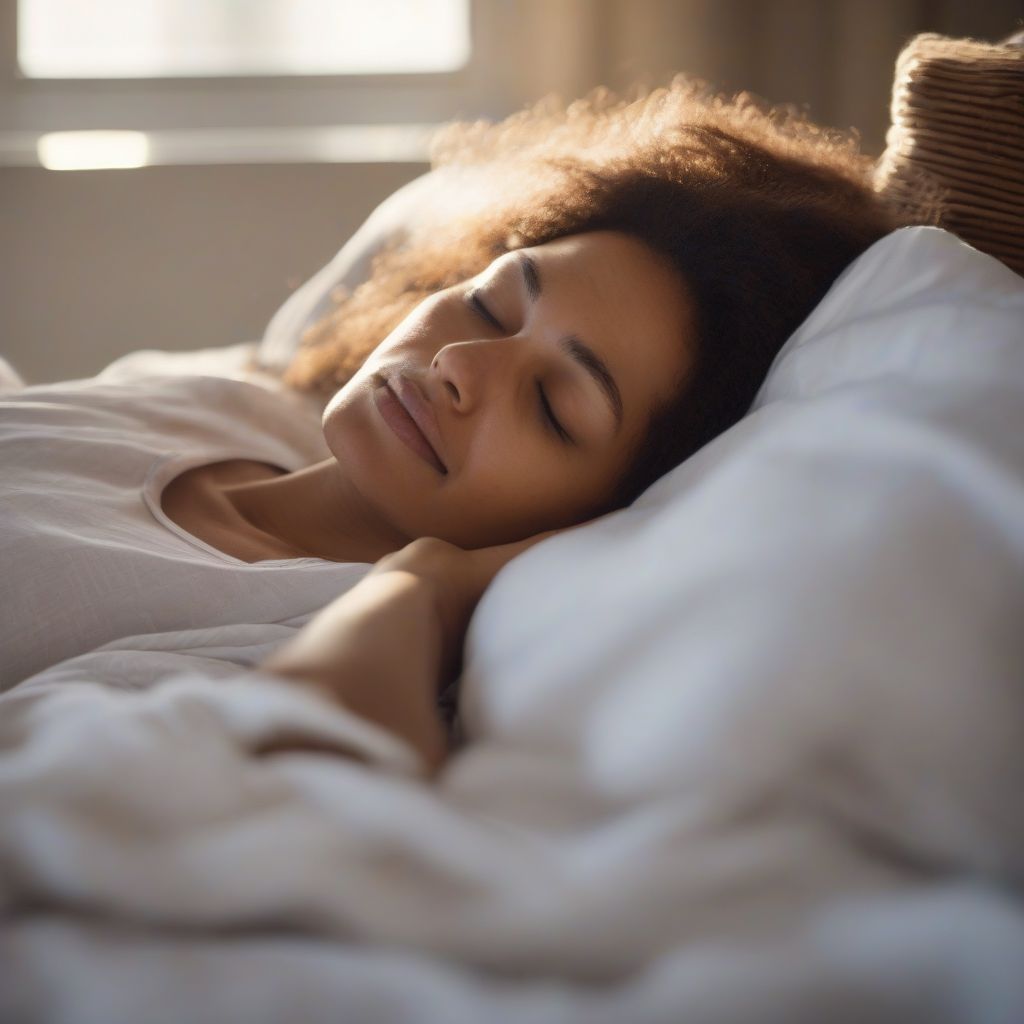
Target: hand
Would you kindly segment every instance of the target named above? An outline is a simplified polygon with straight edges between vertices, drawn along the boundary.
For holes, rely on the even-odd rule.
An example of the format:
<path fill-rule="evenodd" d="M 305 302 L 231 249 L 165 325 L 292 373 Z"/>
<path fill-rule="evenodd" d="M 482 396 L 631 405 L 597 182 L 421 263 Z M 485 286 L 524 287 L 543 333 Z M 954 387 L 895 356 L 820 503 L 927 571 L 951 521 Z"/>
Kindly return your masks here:
<path fill-rule="evenodd" d="M 447 680 L 457 674 L 465 632 L 475 607 L 495 576 L 507 563 L 539 542 L 561 531 L 551 530 L 518 541 L 485 548 L 467 550 L 437 538 L 420 538 L 378 561 L 366 578 L 404 572 L 426 585 L 432 597 L 441 628 L 443 677 Z"/>
<path fill-rule="evenodd" d="M 431 775 L 445 762 L 447 746 L 436 706 L 437 694 L 458 670 L 465 630 L 478 600 L 497 572 L 510 560 L 556 530 L 513 543 L 469 552 L 434 538 L 423 538 L 380 560 L 360 583 L 324 608 L 307 625 L 259 666 L 261 670 L 307 685 L 336 702 L 405 739 L 420 753 Z M 295 749 L 290 742 L 281 749 Z"/>
<path fill-rule="evenodd" d="M 451 679 L 457 669 L 464 633 L 476 604 L 498 571 L 513 558 L 559 531 L 550 531 L 516 542 L 470 551 L 436 538 L 421 538 L 380 559 L 356 586 L 327 605 L 288 642 L 280 648 L 260 667 L 285 675 L 334 679 L 346 674 L 354 648 L 371 645 L 370 628 L 390 635 L 389 643 L 393 646 L 395 636 L 403 636 L 407 648 L 409 632 L 407 620 L 411 615 L 432 619 L 441 646 L 441 685 Z"/>

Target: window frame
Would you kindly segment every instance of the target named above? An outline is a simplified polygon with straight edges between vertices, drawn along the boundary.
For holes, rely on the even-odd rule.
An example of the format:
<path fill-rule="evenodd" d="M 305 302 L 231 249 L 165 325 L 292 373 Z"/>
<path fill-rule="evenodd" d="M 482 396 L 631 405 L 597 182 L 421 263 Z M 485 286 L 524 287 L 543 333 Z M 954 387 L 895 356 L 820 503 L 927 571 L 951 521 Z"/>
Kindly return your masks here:
<path fill-rule="evenodd" d="M 485 116 L 495 97 L 486 74 L 502 56 L 502 36 L 485 30 L 495 14 L 492 4 L 476 0 L 470 2 L 470 56 L 465 66 L 455 71 L 340 75 L 292 75 L 85 79 L 29 78 L 21 73 L 17 63 L 17 1 L 0 2 L 0 131 L 15 132 L 113 128 L 141 130 L 224 128 L 413 122 L 436 123 L 458 117 Z"/>
<path fill-rule="evenodd" d="M 17 67 L 17 1 L 0 0 L 0 166 L 39 166 L 35 147 L 40 136 L 53 131 L 120 129 L 150 133 L 164 153 L 155 163 L 280 162 L 320 162 L 425 159 L 414 141 L 408 145 L 420 155 L 387 157 L 375 145 L 361 142 L 359 132 L 393 125 L 415 139 L 434 126 L 453 120 L 499 119 L 550 92 L 575 97 L 596 83 L 604 3 L 597 0 L 470 0 L 470 55 L 465 67 L 449 72 L 320 76 L 279 75 L 144 79 L 46 79 L 25 77 Z M 318 141 L 324 130 L 354 134 L 342 158 Z M 276 134 L 271 156 L 251 139 Z M 234 158 L 226 157 L 225 139 L 245 152 Z"/>
<path fill-rule="evenodd" d="M 228 29 L 224 36 L 215 40 L 193 39 L 197 46 L 187 45 L 185 35 L 179 36 L 177 44 L 168 49 L 166 39 L 152 38 L 145 42 L 158 44 L 149 55 L 157 65 L 166 62 L 167 68 L 144 67 L 151 60 L 144 60 L 142 71 L 112 70 L 121 59 L 132 56 L 132 50 L 117 46 L 97 61 L 95 53 L 61 54 L 58 60 L 48 46 L 44 52 L 30 54 L 34 61 L 51 69 L 25 72 L 28 80 L 129 80 L 202 79 L 350 77 L 361 74 L 369 76 L 392 74 L 426 75 L 457 71 L 465 65 L 466 52 L 452 53 L 456 59 L 428 66 L 402 66 L 403 60 L 391 60 L 392 67 L 337 67 L 337 53 L 333 59 L 325 52 L 305 53 L 301 51 L 281 53 L 231 53 L 232 49 L 250 34 L 252 4 L 259 3 L 271 21 L 259 27 L 259 38 L 251 40 L 261 52 L 266 44 L 278 45 L 280 34 L 270 27 L 291 9 L 293 13 L 300 3 L 307 5 L 302 20 L 302 50 L 311 42 L 324 43 L 325 24 L 317 25 L 316 18 L 326 15 L 335 20 L 334 29 L 346 28 L 334 34 L 354 42 L 366 40 L 366 29 L 352 31 L 352 8 L 365 9 L 365 0 L 329 0 L 326 9 L 315 7 L 317 0 L 248 0 L 241 6 L 224 0 L 189 0 L 186 8 L 183 0 L 121 0 L 121 7 L 110 0 L 111 9 L 104 14 L 94 14 L 78 0 L 13 0 L 16 12 L 50 9 L 50 15 L 37 26 L 45 37 L 58 28 L 60 16 L 73 14 L 86 25 L 91 23 L 95 33 L 97 20 L 105 37 L 116 37 L 131 9 L 146 4 L 146 13 L 156 15 L 158 25 L 169 15 L 177 33 L 185 33 L 198 27 L 188 19 L 197 15 L 210 17 L 209 29 L 216 31 Z M 378 0 L 397 5 L 386 8 L 389 18 L 382 21 L 377 11 L 375 30 L 371 37 L 375 45 L 365 55 L 380 56 L 381 35 L 399 37 L 412 48 L 403 57 L 417 58 L 438 56 L 423 48 L 422 30 L 447 26 L 468 37 L 470 28 L 470 0 Z M 210 67 L 183 69 L 179 62 L 192 50 L 206 51 L 208 42 L 214 47 L 205 57 L 217 54 Z M 410 19 L 403 31 L 390 15 L 414 3 L 419 7 L 419 16 Z M 317 61 L 318 68 L 268 67 L 264 63 L 286 63 L 300 57 Z M 234 62 L 240 57 L 252 67 L 225 68 L 223 61 Z M 91 68 L 78 73 L 69 69 L 66 60 L 69 56 L 72 66 L 79 62 Z M 138 26 L 143 32 L 153 28 L 145 17 Z M 89 43 L 102 45 L 100 37 L 96 36 Z M 57 32 L 62 42 L 71 38 Z M 57 39 L 51 38 L 47 42 L 60 44 Z M 179 20 L 182 13 L 186 15 L 185 23 Z M 129 59 L 128 66 L 133 67 L 135 62 Z M 256 23 L 263 22 L 261 13 Z"/>

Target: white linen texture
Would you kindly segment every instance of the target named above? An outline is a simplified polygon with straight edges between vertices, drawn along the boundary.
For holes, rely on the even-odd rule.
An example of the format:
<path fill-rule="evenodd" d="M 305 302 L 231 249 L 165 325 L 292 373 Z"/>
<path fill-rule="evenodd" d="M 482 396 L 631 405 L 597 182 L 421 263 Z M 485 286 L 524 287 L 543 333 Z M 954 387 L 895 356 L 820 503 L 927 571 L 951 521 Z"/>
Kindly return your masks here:
<path fill-rule="evenodd" d="M 1 1018 L 81 1024 L 145 1021 L 604 1022 L 615 1024 L 850 1021 L 1018 1024 L 1024 1017 L 1024 633 L 1024 280 L 937 228 L 908 228 L 882 239 L 849 267 L 779 355 L 749 416 L 621 512 L 538 545 L 501 571 L 471 621 L 460 701 L 466 743 L 431 785 L 384 735 L 358 735 L 355 717 L 243 667 L 274 638 L 258 631 L 161 650 L 159 638 L 127 638 L 48 668 L 0 697 L 0 896 Z M 339 753 L 256 754 L 274 728 L 308 734 Z"/>
<path fill-rule="evenodd" d="M 242 457 L 295 471 L 330 456 L 317 414 L 291 396 L 245 382 L 208 376 L 145 376 L 113 382 L 105 372 L 89 380 L 30 386 L 0 399 L 0 565 L 11 596 L 0 619 L 0 692 L 53 664 L 132 636 L 160 634 L 167 649 L 196 646 L 190 630 L 206 630 L 206 643 L 217 643 L 214 627 L 250 624 L 263 640 L 300 625 L 369 571 L 365 563 L 337 563 L 315 558 L 281 559 L 248 563 L 220 551 L 185 531 L 162 512 L 161 493 L 170 480 L 189 467 Z"/>

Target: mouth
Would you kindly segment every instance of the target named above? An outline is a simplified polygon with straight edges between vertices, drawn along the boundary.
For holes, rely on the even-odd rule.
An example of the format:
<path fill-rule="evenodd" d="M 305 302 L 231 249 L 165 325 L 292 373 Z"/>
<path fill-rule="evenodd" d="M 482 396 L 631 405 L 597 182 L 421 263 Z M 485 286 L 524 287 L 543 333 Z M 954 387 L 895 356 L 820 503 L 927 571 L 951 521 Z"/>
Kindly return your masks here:
<path fill-rule="evenodd" d="M 376 406 L 385 422 L 396 436 L 410 449 L 440 474 L 447 475 L 448 470 L 438 451 L 440 446 L 438 429 L 432 408 L 415 384 L 398 374 L 388 378 L 378 374 L 374 377 L 376 385 L 373 395 Z"/>

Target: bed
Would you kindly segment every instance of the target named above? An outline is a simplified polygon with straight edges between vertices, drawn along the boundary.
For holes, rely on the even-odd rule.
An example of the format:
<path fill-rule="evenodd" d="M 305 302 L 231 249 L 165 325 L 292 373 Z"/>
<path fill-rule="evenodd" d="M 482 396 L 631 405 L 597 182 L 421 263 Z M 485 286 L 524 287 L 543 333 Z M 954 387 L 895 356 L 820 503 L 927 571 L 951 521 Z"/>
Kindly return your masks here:
<path fill-rule="evenodd" d="M 989 201 L 1021 184 L 1021 167 L 1003 151 L 1024 141 L 1024 63 L 1020 50 L 926 36 L 901 54 L 888 151 L 878 181 L 930 222 L 886 236 L 853 263 L 782 349 L 747 417 L 620 512 L 536 546 L 500 573 L 472 619 L 460 688 L 460 750 L 434 784 L 320 754 L 252 756 L 279 714 L 314 732 L 299 706 L 275 710 L 273 692 L 255 706 L 237 686 L 211 702 L 181 686 L 66 701 L 60 714 L 33 700 L 0 706 L 0 971 L 0 1019 L 22 1022 L 322 1021 L 697 1024 L 845 1021 L 1019 1024 L 1024 1018 L 1024 342 L 1021 200 L 1003 213 Z M 328 266 L 287 301 L 258 342 L 196 353 L 135 353 L 102 371 L 108 381 L 154 372 L 220 373 L 276 387 L 274 373 L 335 288 L 359 282 L 378 246 L 454 187 L 435 172 L 390 198 Z M 957 112 L 980 94 L 999 108 L 999 145 L 971 142 L 976 210 L 961 198 L 958 155 L 938 158 L 920 119 L 924 107 L 954 118 L 944 138 L 980 128 Z M 116 665 L 117 642 L 89 656 Z M 244 638 L 225 661 L 245 663 Z M 987 151 L 996 163 L 976 182 Z"/>

